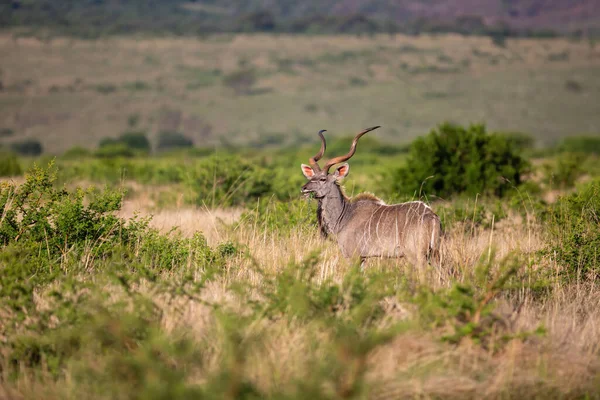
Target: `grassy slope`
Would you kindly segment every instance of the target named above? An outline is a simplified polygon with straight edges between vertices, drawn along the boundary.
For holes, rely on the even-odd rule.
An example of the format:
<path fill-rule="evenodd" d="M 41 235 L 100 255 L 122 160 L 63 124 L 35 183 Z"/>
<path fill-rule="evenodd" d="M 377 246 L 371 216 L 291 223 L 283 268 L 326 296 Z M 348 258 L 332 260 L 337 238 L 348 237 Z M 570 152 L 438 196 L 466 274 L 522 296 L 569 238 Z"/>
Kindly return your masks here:
<path fill-rule="evenodd" d="M 528 131 L 545 143 L 564 135 L 600 132 L 600 114 L 597 109 L 600 87 L 597 78 L 600 67 L 600 48 L 588 42 L 571 42 L 564 40 L 508 40 L 506 48 L 493 46 L 488 38 L 470 38 L 455 36 L 387 37 L 359 38 L 355 37 L 219 36 L 204 40 L 182 39 L 143 39 L 123 38 L 87 42 L 60 38 L 46 44 L 30 39 L 14 40 L 6 35 L 0 37 L 0 66 L 3 89 L 0 93 L 0 128 L 13 128 L 17 138 L 39 138 L 49 152 L 59 152 L 75 145 L 93 147 L 103 137 L 117 135 L 128 128 L 128 117 L 139 115 L 140 121 L 136 128 L 148 130 L 153 137 L 159 130 L 179 130 L 194 138 L 197 145 L 215 145 L 223 140 L 240 144 L 256 141 L 266 133 L 283 135 L 289 143 L 313 136 L 316 130 L 327 127 L 333 134 L 348 134 L 364 126 L 379 124 L 385 127 L 377 135 L 395 142 L 406 142 L 445 119 L 463 123 L 485 121 L 491 129 Z M 237 95 L 223 84 L 223 76 L 245 68 L 254 68 L 258 79 L 250 95 Z"/>

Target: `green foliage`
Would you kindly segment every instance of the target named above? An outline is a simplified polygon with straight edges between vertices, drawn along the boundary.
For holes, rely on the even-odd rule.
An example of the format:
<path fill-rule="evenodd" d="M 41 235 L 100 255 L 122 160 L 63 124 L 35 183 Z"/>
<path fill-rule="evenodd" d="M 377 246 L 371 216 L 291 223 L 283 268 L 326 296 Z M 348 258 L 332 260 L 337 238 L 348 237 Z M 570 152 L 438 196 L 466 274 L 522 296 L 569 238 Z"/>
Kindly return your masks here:
<path fill-rule="evenodd" d="M 123 193 L 108 191 L 101 192 L 91 189 L 87 191 L 80 190 L 70 193 L 63 189 L 55 188 L 56 172 L 52 165 L 47 169 L 34 166 L 26 176 L 26 182 L 19 187 L 9 184 L 3 186 L 0 193 L 0 208 L 4 210 L 0 228 L 0 245 L 5 246 L 13 242 L 27 242 L 41 246 L 48 257 L 65 256 L 76 248 L 82 250 L 87 244 L 99 241 L 103 243 L 95 250 L 108 250 L 115 242 L 123 240 L 125 232 L 121 220 L 110 214 L 120 208 Z M 87 195 L 90 202 L 83 203 Z"/>
<path fill-rule="evenodd" d="M 511 142 L 514 148 L 520 151 L 524 151 L 531 150 L 535 147 L 536 142 L 534 137 L 528 134 L 520 132 L 500 132 L 497 134 L 504 137 Z"/>
<path fill-rule="evenodd" d="M 182 133 L 176 132 L 163 131 L 159 133 L 156 148 L 158 151 L 162 151 L 182 148 L 186 148 L 193 147 L 193 141 Z"/>
<path fill-rule="evenodd" d="M 524 337 L 534 332 L 520 332 L 516 334 L 509 332 L 508 322 L 495 312 L 496 305 L 494 301 L 500 294 L 510 292 L 513 282 L 519 282 L 518 276 L 522 261 L 517 258 L 509 258 L 500 261 L 499 269 L 495 268 L 495 258 L 491 251 L 487 256 L 487 260 L 481 259 L 472 275 L 464 282 L 454 282 L 451 287 L 435 291 L 427 287 L 421 288 L 413 300 L 419 306 L 421 323 L 428 327 L 435 327 L 446 328 L 446 334 L 442 335 L 441 340 L 453 343 L 469 340 L 487 349 L 498 350 L 509 341 L 517 337 Z M 539 334 L 544 332 L 540 326 L 535 332 Z"/>
<path fill-rule="evenodd" d="M 299 199 L 287 201 L 280 201 L 272 197 L 268 198 L 260 198 L 255 207 L 247 211 L 242 215 L 238 224 L 241 226 L 246 225 L 251 225 L 270 232 L 283 233 L 288 233 L 293 229 L 310 229 L 314 230 L 317 226 L 316 213 L 316 206 L 315 202 Z"/>
<path fill-rule="evenodd" d="M 547 229 L 551 236 L 552 242 L 546 250 L 547 254 L 565 267 L 566 275 L 570 278 L 589 278 L 593 280 L 600 272 L 600 181 L 596 180 L 582 186 L 574 193 L 560 197 L 558 201 L 550 207 L 545 217 Z"/>
<path fill-rule="evenodd" d="M 194 192 L 194 203 L 200 205 L 223 206 L 251 204 L 257 199 L 264 196 L 273 195 L 279 199 L 288 199 L 298 192 L 303 177 L 295 175 L 292 179 L 287 175 L 287 170 L 264 165 L 238 156 L 214 155 L 197 161 L 188 169 L 184 184 L 191 188 Z"/>
<path fill-rule="evenodd" d="M 93 153 L 97 157 L 103 158 L 122 157 L 131 157 L 135 156 L 135 152 L 126 144 L 118 141 L 108 140 L 104 140 L 100 145 L 100 147 Z"/>
<path fill-rule="evenodd" d="M 544 181 L 549 187 L 559 189 L 565 189 L 573 187 L 575 185 L 576 181 L 584 172 L 583 163 L 587 156 L 585 153 L 560 153 L 555 159 L 543 164 Z"/>
<path fill-rule="evenodd" d="M 96 152 L 95 155 L 99 157 L 130 157 L 140 153 L 145 154 L 150 152 L 151 148 L 150 142 L 146 136 L 145 132 L 140 132 L 132 131 L 123 133 L 117 138 L 105 138 L 100 141 L 99 148 Z"/>
<path fill-rule="evenodd" d="M 398 170 L 393 178 L 393 187 L 397 192 L 420 197 L 423 194 L 447 197 L 457 194 L 466 194 L 470 196 L 481 194 L 492 194 L 500 197 L 505 195 L 516 186 L 522 183 L 523 177 L 529 170 L 529 164 L 514 147 L 512 141 L 501 135 L 487 133 L 483 125 L 475 125 L 465 128 L 450 124 L 443 124 L 426 136 L 418 139 L 413 142 L 405 167 Z"/>
<path fill-rule="evenodd" d="M 22 173 L 21 167 L 18 159 L 16 155 L 12 153 L 0 150 L 0 177 L 7 177 L 21 175 Z"/>
<path fill-rule="evenodd" d="M 94 270 L 95 263 L 125 254 L 129 257 L 133 251 L 141 269 L 167 270 L 176 267 L 205 265 L 210 262 L 217 267 L 224 258 L 237 254 L 236 248 L 230 244 L 213 252 L 202 235 L 197 234 L 190 238 L 183 238 L 176 234 L 165 236 L 149 228 L 147 220 L 132 219 L 127 222 L 113 214 L 121 207 L 123 192 L 109 190 L 99 191 L 94 189 L 70 191 L 56 187 L 56 171 L 51 164 L 48 169 L 35 167 L 28 172 L 25 183 L 18 187 L 13 184 L 3 184 L 0 188 L 0 208 L 3 212 L 0 221 L 0 245 L 5 255 L 0 267 L 3 282 L 0 286 L 0 300 L 6 304 L 22 305 L 24 301 L 31 305 L 33 290 L 38 285 L 52 280 L 73 262 L 88 272 Z"/>
<path fill-rule="evenodd" d="M 11 149 L 15 152 L 21 155 L 30 156 L 38 156 L 42 154 L 43 148 L 41 144 L 38 140 L 32 139 L 26 139 L 21 141 L 11 142 Z"/>
<path fill-rule="evenodd" d="M 88 149 L 83 147 L 77 146 L 76 146 L 69 149 L 63 153 L 62 157 L 60 158 L 67 159 L 75 159 L 75 160 L 89 157 L 93 153 Z"/>
<path fill-rule="evenodd" d="M 118 140 L 126 145 L 130 148 L 139 151 L 148 153 L 151 149 L 151 144 L 147 137 L 145 132 L 132 131 L 126 132 L 120 135 Z"/>
<path fill-rule="evenodd" d="M 489 199 L 472 201 L 469 199 L 456 199 L 455 201 L 436 207 L 436 212 L 440 217 L 444 229 L 449 229 L 456 228 L 458 224 L 462 224 L 464 229 L 469 231 L 473 234 L 476 234 L 475 227 L 492 228 L 492 223 L 496 223 L 505 218 L 507 213 L 503 202 L 497 199 Z"/>
<path fill-rule="evenodd" d="M 372 362 L 391 345 L 403 344 L 401 334 L 438 338 L 448 347 L 467 341 L 494 353 L 510 340 L 528 337 L 532 332 L 514 332 L 497 310 L 497 300 L 527 288 L 521 260 L 509 259 L 496 262 L 491 251 L 474 271 L 466 271 L 461 280 L 433 289 L 398 273 L 397 268 L 360 270 L 357 265 L 327 273 L 318 249 L 297 262 L 292 254 L 286 265 L 265 265 L 236 243 L 226 242 L 211 247 L 200 233 L 185 237 L 175 230 L 165 235 L 149 227 L 149 218 L 122 219 L 116 216 L 122 200 L 122 192 L 69 190 L 58 187 L 55 169 L 32 168 L 23 185 L 2 184 L 0 191 L 0 239 L 0 338 L 0 362 L 4 387 L 19 394 L 22 383 L 51 389 L 56 398 L 181 399 L 202 398 L 250 399 L 271 398 L 363 399 L 372 397 L 387 387 L 372 379 Z M 257 210 L 241 218 L 248 229 L 258 227 L 266 238 L 280 239 L 271 235 L 314 224 L 314 203 L 303 200 L 280 202 L 274 199 L 257 203 Z M 198 159 L 197 167 L 211 165 L 213 172 L 245 161 L 236 157 Z M 244 166 L 267 170 L 257 173 L 276 173 L 258 162 Z M 389 312 L 389 306 L 410 309 L 401 315 Z M 278 359 L 280 349 L 285 348 L 285 360 Z M 34 387 L 32 396 L 46 391 Z M 185 168 L 192 176 L 199 172 Z M 110 163 L 115 160 L 91 160 Z"/>
<path fill-rule="evenodd" d="M 368 274 L 363 274 L 358 266 L 354 266 L 344 273 L 343 279 L 339 282 L 328 279 L 316 285 L 316 281 L 319 270 L 318 266 L 319 256 L 318 252 L 312 252 L 299 263 L 292 262 L 275 274 L 268 274 L 262 271 L 263 283 L 260 288 L 255 288 L 265 296 L 266 300 L 252 305 L 257 313 L 271 318 L 286 317 L 292 319 L 300 318 L 307 321 L 322 318 L 326 321 L 339 320 L 354 320 L 363 328 L 374 327 L 383 316 L 381 300 L 394 295 L 396 281 L 393 274 L 383 272 Z"/>
<path fill-rule="evenodd" d="M 560 151 L 565 152 L 595 154 L 600 155 L 600 137 L 596 136 L 575 136 L 571 137 L 566 137 L 558 144 L 557 149 Z"/>

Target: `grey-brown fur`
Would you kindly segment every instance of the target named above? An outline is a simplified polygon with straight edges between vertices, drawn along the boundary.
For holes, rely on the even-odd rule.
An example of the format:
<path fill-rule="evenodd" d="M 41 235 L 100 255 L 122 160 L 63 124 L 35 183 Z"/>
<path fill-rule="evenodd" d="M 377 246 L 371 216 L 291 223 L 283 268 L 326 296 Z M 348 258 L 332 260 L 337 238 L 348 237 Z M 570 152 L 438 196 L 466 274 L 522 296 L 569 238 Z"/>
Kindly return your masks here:
<path fill-rule="evenodd" d="M 389 205 L 370 194 L 361 194 L 352 199 L 345 196 L 338 182 L 349 173 L 349 165 L 345 163 L 341 165 L 330 175 L 327 171 L 333 162 L 346 160 L 352 156 L 358 139 L 365 133 L 360 133 L 355 139 L 349 156 L 339 157 L 328 162 L 322 171 L 311 158 L 312 168 L 303 164 L 302 169 L 309 182 L 302 187 L 302 193 L 313 193 L 319 202 L 317 213 L 321 234 L 326 237 L 330 235 L 335 237 L 342 253 L 346 257 L 360 257 L 362 261 L 371 257 L 406 257 L 416 263 L 421 263 L 428 259 L 437 258 L 441 233 L 441 225 L 439 217 L 425 203 L 418 201 Z M 324 152 L 324 144 L 320 153 Z"/>

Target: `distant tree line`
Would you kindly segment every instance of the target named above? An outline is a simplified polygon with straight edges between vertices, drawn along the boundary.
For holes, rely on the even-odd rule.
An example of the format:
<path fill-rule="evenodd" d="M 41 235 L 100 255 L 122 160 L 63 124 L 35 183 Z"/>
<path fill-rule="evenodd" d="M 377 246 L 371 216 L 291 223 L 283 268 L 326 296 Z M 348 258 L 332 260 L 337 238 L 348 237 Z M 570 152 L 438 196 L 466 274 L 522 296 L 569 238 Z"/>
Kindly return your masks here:
<path fill-rule="evenodd" d="M 339 15 L 315 15 L 295 17 L 281 15 L 270 10 L 247 11 L 232 14 L 215 12 L 209 7 L 189 10 L 186 5 L 203 3 L 176 0 L 0 0 L 0 27 L 25 27 L 32 30 L 43 29 L 62 34 L 86 38 L 93 38 L 109 35 L 135 33 L 186 35 L 200 35 L 223 32 L 263 32 L 307 34 L 347 34 L 404 33 L 409 34 L 432 33 L 458 33 L 466 35 L 486 35 L 498 38 L 519 36 L 536 37 L 555 37 L 560 33 L 550 30 L 532 30 L 516 29 L 505 23 L 487 25 L 481 16 L 463 16 L 450 20 L 419 18 L 401 23 L 390 19 L 373 17 L 363 14 Z M 574 32 L 576 36 L 583 32 Z"/>

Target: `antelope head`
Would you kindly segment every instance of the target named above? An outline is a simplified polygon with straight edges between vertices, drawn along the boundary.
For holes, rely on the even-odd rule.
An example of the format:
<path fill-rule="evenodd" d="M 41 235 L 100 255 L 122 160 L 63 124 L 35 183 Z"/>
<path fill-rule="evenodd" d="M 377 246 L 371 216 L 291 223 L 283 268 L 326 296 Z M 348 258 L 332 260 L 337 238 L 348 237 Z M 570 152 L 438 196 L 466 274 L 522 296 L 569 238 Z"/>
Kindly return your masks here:
<path fill-rule="evenodd" d="M 346 155 L 335 157 L 326 162 L 322 170 L 318 164 L 318 162 L 322 157 L 326 149 L 326 141 L 323 134 L 326 130 L 319 131 L 318 134 L 321 140 L 321 147 L 318 153 L 309 160 L 310 165 L 302 164 L 301 166 L 303 174 L 309 181 L 302 187 L 301 192 L 306 195 L 314 194 L 314 198 L 321 199 L 330 195 L 334 195 L 339 192 L 338 185 L 338 181 L 348 175 L 349 171 L 349 164 L 345 162 L 351 158 L 355 153 L 358 140 L 365 134 L 380 127 L 376 126 L 364 130 L 358 133 L 354 138 L 351 145 L 350 150 Z M 343 163 L 334 170 L 330 175 L 329 171 L 332 166 Z"/>

